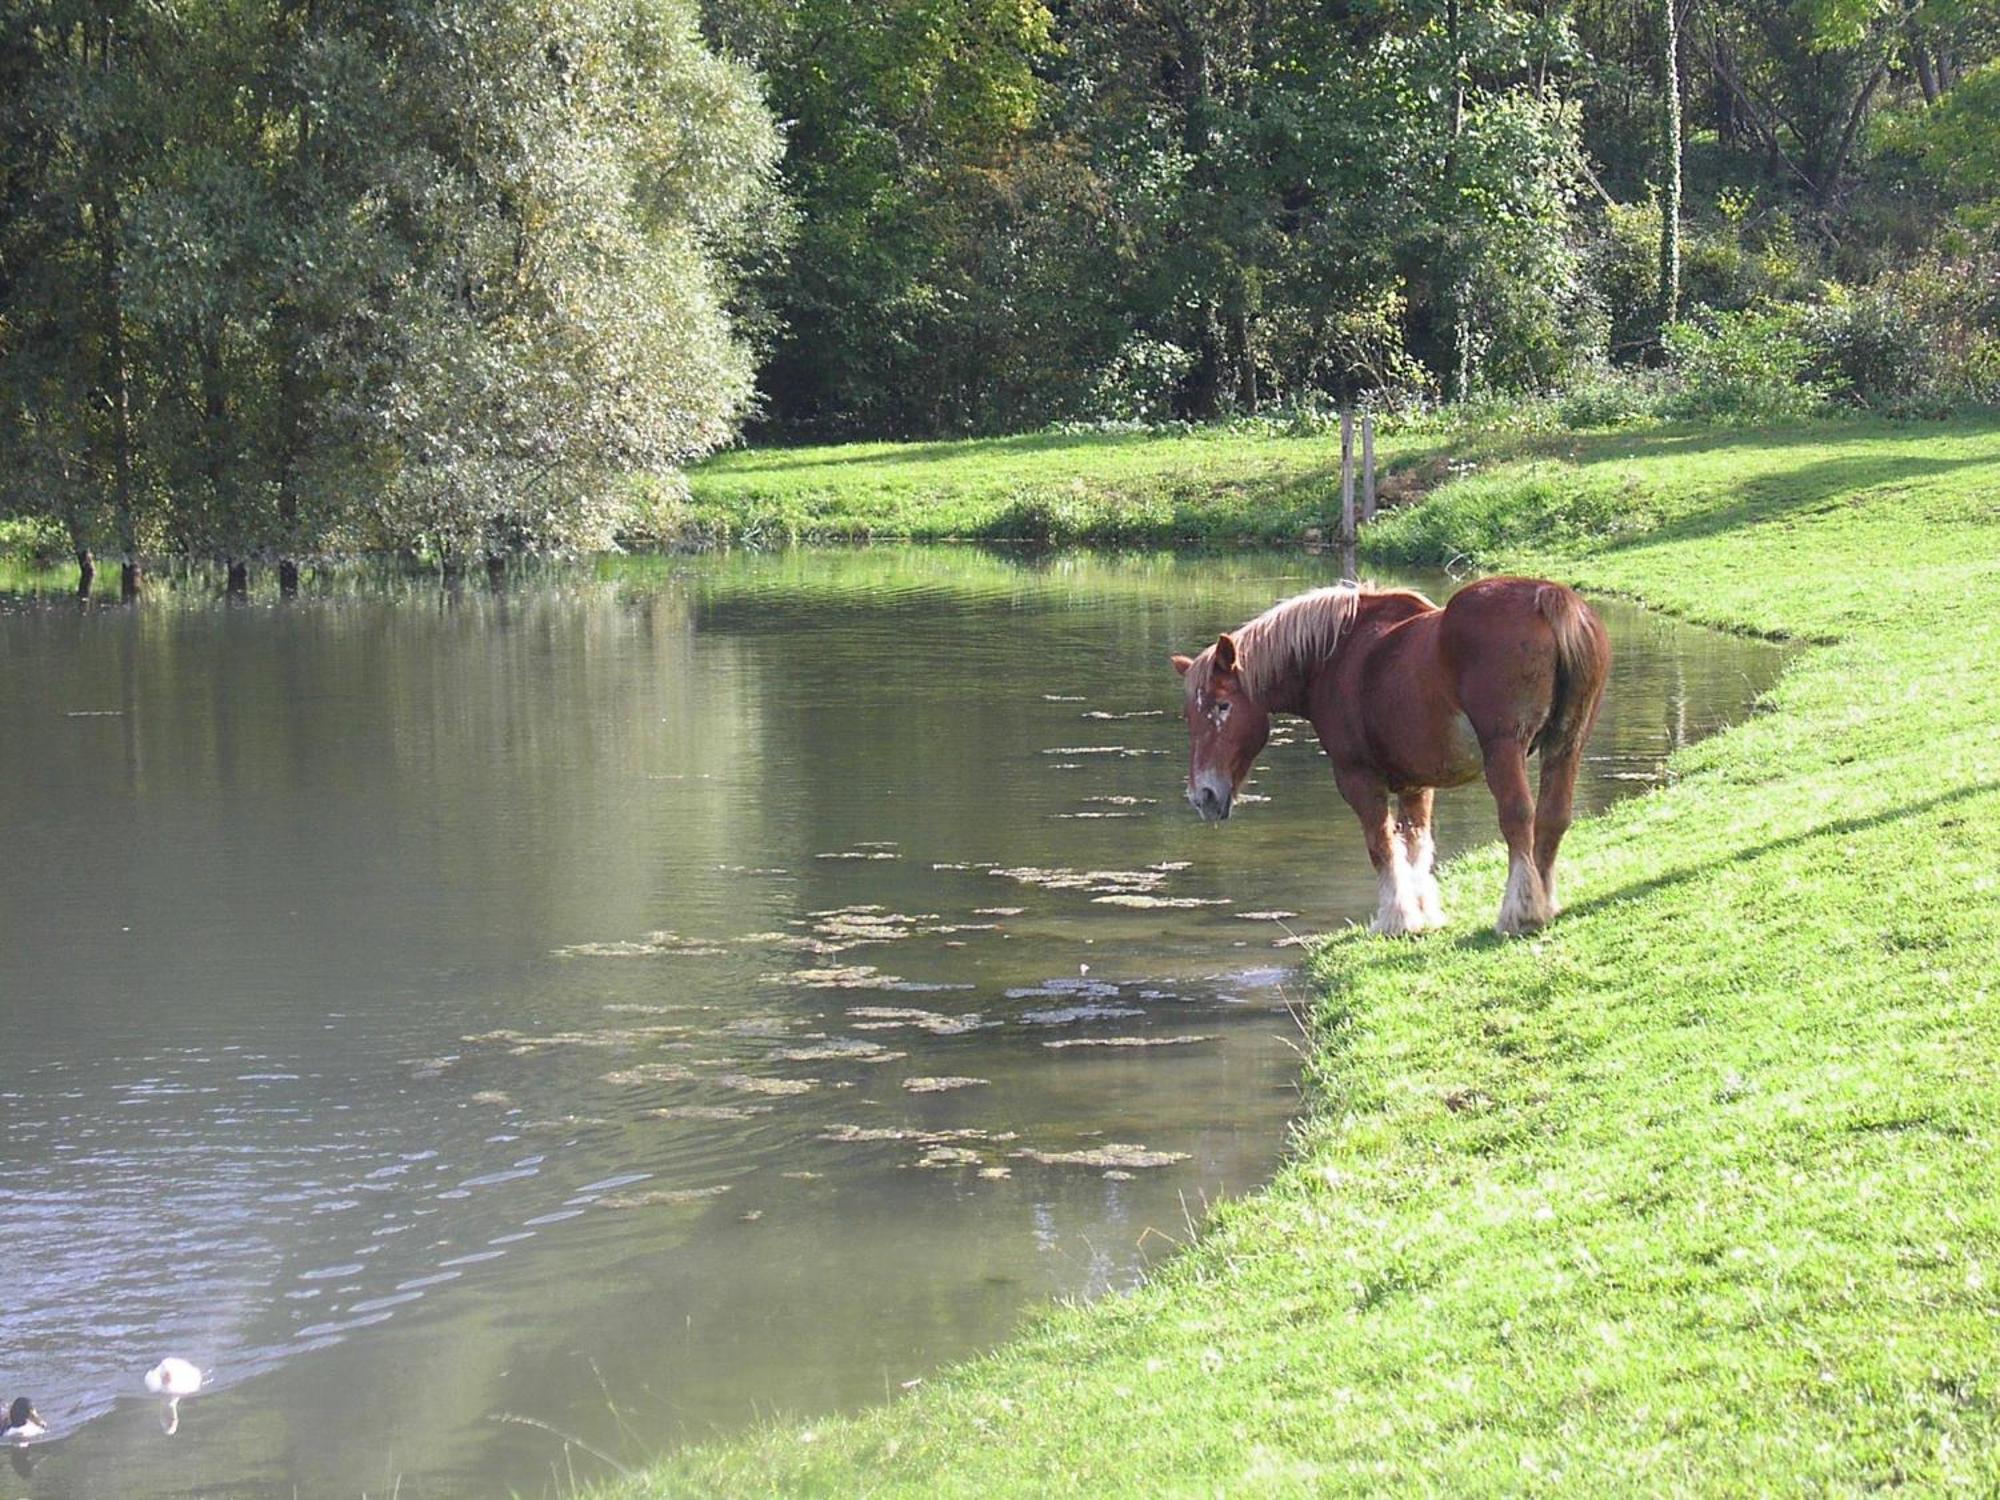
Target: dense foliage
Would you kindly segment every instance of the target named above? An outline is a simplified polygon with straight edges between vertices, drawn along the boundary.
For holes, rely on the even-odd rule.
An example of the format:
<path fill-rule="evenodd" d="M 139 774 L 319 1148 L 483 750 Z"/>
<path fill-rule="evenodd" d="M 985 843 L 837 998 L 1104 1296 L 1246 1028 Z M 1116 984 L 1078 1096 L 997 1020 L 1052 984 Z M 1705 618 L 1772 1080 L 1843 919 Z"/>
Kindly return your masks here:
<path fill-rule="evenodd" d="M 1707 373 L 1729 317 L 1778 318 L 1807 347 L 1787 410 L 1823 399 L 1924 410 L 1993 396 L 1991 296 L 1962 297 L 1940 326 L 1939 284 L 1986 284 L 2000 177 L 2000 15 L 1983 0 L 1750 0 L 1070 0 L 889 0 L 853 7 L 824 0 L 703 0 L 711 36 L 761 69 L 789 135 L 782 176 L 803 227 L 793 256 L 768 263 L 759 292 L 779 331 L 761 382 L 768 429 L 789 434 L 921 435 L 1022 429 L 1055 420 L 1184 420 L 1376 393 L 1385 401 L 1605 386 L 1608 370 L 1674 362 L 1702 389 L 1670 408 L 1749 416 L 1769 407 L 1761 395 L 1735 414 Z M 1902 370 L 1847 371 L 1869 318 L 1877 335 L 1907 325 Z M 1687 313 L 1696 330 L 1664 339 L 1662 326 Z M 1621 404 L 1659 407 L 1642 380 Z"/>
<path fill-rule="evenodd" d="M 653 509 L 675 504 L 680 466 L 737 436 L 922 436 L 1283 414 L 1296 425 L 1355 399 L 1396 408 L 1539 393 L 1572 421 L 1763 419 L 1831 406 L 1930 414 L 2000 397 L 2000 5 L 1980 0 L 994 0 L 362 0 L 6 0 L 0 50 L 0 519 L 76 549 L 252 560 L 393 547 L 442 561 L 601 544 L 632 514 L 627 474 L 649 474 Z"/>
<path fill-rule="evenodd" d="M 748 71 L 709 52 L 680 0 L 497 0 L 326 5 L 317 0 L 162 0 L 111 5 L 49 1 L 8 6 L 0 80 L 0 513 L 42 515 L 76 548 L 286 559 L 366 546 L 406 548 L 451 562 L 478 553 L 600 544 L 608 538 L 618 477 L 635 468 L 668 469 L 730 438 L 753 379 L 751 354 L 731 325 L 732 268 L 766 196 L 778 139 Z"/>

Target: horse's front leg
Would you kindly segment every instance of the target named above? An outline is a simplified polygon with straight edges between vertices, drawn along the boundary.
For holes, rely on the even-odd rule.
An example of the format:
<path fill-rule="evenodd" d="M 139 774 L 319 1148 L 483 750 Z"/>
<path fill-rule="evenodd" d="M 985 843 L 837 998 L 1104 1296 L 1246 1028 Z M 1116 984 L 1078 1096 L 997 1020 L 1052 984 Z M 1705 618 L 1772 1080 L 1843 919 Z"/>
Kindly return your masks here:
<path fill-rule="evenodd" d="M 1369 930 L 1384 935 L 1403 935 L 1423 931 L 1423 911 L 1411 880 L 1403 842 L 1390 815 L 1388 789 L 1381 779 L 1361 770 L 1336 770 L 1338 788 L 1361 822 L 1369 856 L 1378 878 L 1378 908 Z"/>
<path fill-rule="evenodd" d="M 1434 873 L 1435 845 L 1432 830 L 1433 792 L 1429 787 L 1399 794 L 1398 802 L 1401 814 L 1400 831 L 1406 865 L 1424 931 L 1439 928 L 1445 924 L 1438 884 Z"/>
<path fill-rule="evenodd" d="M 1485 777 L 1494 798 L 1502 834 L 1509 851 L 1509 874 L 1495 929 L 1504 937 L 1535 931 L 1553 918 L 1554 909 L 1535 858 L 1535 803 L 1529 787 L 1525 751 L 1519 742 L 1510 738 L 1495 738 L 1482 745 Z"/>

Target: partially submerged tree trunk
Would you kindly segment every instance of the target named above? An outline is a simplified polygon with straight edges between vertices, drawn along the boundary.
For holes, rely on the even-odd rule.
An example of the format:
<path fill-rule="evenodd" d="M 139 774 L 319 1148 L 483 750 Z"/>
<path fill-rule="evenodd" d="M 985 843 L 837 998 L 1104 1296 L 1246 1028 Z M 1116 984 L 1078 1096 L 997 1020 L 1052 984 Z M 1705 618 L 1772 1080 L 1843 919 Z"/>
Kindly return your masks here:
<path fill-rule="evenodd" d="M 121 597 L 135 599 L 142 591 L 143 573 L 137 559 L 137 523 L 134 515 L 129 361 L 124 335 L 121 289 L 122 269 L 119 257 L 118 205 L 107 180 L 101 180 L 93 211 L 99 255 L 99 288 L 103 326 L 103 377 L 111 418 L 111 434 L 114 514 L 121 553 Z"/>
<path fill-rule="evenodd" d="M 87 547 L 78 546 L 74 553 L 78 571 L 78 580 L 76 590 L 77 598 L 87 599 L 91 593 L 96 573 L 96 565 L 93 552 Z"/>
<path fill-rule="evenodd" d="M 295 560 L 288 558 L 281 560 L 278 567 L 280 595 L 287 598 L 295 597 L 299 589 L 299 567 Z"/>
<path fill-rule="evenodd" d="M 502 554 L 492 553 L 486 557 L 486 568 L 490 587 L 496 590 L 504 588 L 506 573 L 506 559 Z"/>
<path fill-rule="evenodd" d="M 248 591 L 248 565 L 245 559 L 230 559 L 227 564 L 226 595 L 233 599 L 246 599 Z"/>

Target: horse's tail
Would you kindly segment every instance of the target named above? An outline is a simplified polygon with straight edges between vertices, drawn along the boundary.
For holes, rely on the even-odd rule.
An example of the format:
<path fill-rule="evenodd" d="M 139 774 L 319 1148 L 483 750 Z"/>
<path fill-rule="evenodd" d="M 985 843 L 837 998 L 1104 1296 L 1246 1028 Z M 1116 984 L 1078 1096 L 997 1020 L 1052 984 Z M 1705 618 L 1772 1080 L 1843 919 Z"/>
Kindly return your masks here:
<path fill-rule="evenodd" d="M 1537 589 L 1535 605 L 1552 630 L 1555 643 L 1555 681 L 1549 712 L 1532 748 L 1543 752 L 1544 759 L 1579 752 L 1594 723 L 1609 674 L 1611 651 L 1608 635 L 1599 617 L 1574 590 L 1559 584 L 1545 583 Z"/>

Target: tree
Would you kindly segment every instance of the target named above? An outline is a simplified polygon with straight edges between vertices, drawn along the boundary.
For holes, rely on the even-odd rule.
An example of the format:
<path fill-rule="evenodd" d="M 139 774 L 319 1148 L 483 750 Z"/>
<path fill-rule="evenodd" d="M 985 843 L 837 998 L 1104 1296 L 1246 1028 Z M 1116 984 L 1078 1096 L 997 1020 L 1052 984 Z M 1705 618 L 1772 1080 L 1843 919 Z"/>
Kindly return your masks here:
<path fill-rule="evenodd" d="M 106 540 L 118 546 L 133 584 L 144 548 L 229 558 L 235 587 L 250 557 L 276 558 L 289 589 L 300 557 L 366 546 L 409 548 L 441 558 L 605 544 L 618 514 L 617 489 L 633 470 L 670 470 L 729 439 L 750 395 L 751 356 L 733 321 L 736 266 L 768 201 L 778 138 L 749 71 L 707 51 L 683 0 L 324 5 L 323 0 L 177 0 L 110 8 L 56 1 L 17 9 L 0 54 L 9 84 L 0 177 L 9 215 L 0 229 L 0 420 L 27 460 L 0 479 L 7 508 L 60 519 L 83 555 Z"/>
<path fill-rule="evenodd" d="M 1681 83 L 1676 0 L 1659 0 L 1662 41 L 1662 72 L 1663 128 L 1658 323 L 1662 339 L 1678 313 L 1680 279 L 1682 171 L 1682 126 Z"/>

